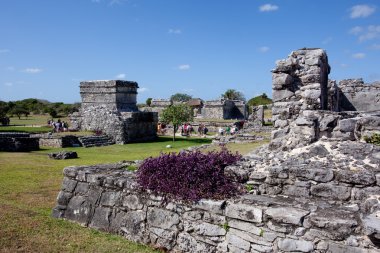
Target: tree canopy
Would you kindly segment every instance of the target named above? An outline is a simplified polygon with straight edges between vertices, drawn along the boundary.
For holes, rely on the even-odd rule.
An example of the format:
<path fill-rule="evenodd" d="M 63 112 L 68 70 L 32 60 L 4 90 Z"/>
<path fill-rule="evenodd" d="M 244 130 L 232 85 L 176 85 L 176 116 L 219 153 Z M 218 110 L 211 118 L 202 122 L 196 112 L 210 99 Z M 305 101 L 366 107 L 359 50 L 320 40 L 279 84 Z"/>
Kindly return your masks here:
<path fill-rule="evenodd" d="M 192 121 L 193 117 L 191 107 L 185 104 L 180 104 L 176 105 L 172 105 L 166 108 L 162 111 L 161 120 L 163 122 L 168 124 L 172 122 L 174 130 L 173 133 L 173 141 L 175 141 L 175 134 L 177 131 L 180 125 L 186 122 Z"/>
<path fill-rule="evenodd" d="M 267 94 L 266 93 L 262 93 L 264 94 L 251 98 L 247 103 L 249 106 L 253 106 L 264 105 L 271 104 L 272 103 L 272 99 L 268 98 Z"/>
<path fill-rule="evenodd" d="M 171 101 L 182 102 L 186 102 L 190 100 L 191 98 L 192 100 L 192 96 L 187 94 L 181 93 L 177 93 L 173 95 L 170 98 Z"/>
<path fill-rule="evenodd" d="M 244 96 L 241 92 L 234 89 L 228 89 L 223 95 L 222 93 L 222 97 L 225 99 L 234 100 L 241 100 L 245 101 L 245 97 Z"/>

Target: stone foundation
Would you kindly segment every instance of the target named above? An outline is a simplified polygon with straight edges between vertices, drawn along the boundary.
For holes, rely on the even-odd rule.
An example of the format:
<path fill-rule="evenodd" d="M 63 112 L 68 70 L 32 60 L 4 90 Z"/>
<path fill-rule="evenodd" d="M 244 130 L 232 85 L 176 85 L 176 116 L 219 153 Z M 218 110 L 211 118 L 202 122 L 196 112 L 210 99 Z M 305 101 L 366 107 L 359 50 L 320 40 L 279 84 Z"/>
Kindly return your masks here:
<path fill-rule="evenodd" d="M 39 139 L 37 138 L 30 137 L 30 134 L 26 133 L 9 133 L 3 132 L 5 133 L 0 133 L 0 151 L 15 152 L 23 152 L 39 150 Z"/>

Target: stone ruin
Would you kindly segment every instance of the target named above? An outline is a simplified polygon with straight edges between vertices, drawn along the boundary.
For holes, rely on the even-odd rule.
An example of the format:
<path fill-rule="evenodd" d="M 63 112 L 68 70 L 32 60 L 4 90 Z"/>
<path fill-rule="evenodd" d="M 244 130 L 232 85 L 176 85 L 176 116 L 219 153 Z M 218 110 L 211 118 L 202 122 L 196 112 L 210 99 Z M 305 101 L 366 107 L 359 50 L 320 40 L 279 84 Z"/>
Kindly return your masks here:
<path fill-rule="evenodd" d="M 138 85 L 136 82 L 116 80 L 107 80 L 103 81 L 85 81 L 80 83 L 80 91 L 82 102 L 79 113 L 74 113 L 71 118 L 73 128 L 84 130 L 100 132 L 109 136 L 118 144 L 133 142 L 153 140 L 157 137 L 156 130 L 158 119 L 157 113 L 153 112 L 144 112 L 138 111 L 136 100 Z"/>
<path fill-rule="evenodd" d="M 367 85 L 363 83 L 362 79 L 350 79 L 341 81 L 337 86 L 335 81 L 329 81 L 328 76 L 330 69 L 325 51 L 321 49 L 301 49 L 291 53 L 287 59 L 278 61 L 272 75 L 273 83 L 273 97 L 272 120 L 276 131 L 272 132 L 271 149 L 279 148 L 288 149 L 306 145 L 316 141 L 323 137 L 339 140 L 359 140 L 364 136 L 369 136 L 380 131 L 380 122 L 377 118 L 380 114 L 380 84 Z"/>
<path fill-rule="evenodd" d="M 130 164 L 122 164 L 68 167 L 64 169 L 64 180 L 53 213 L 53 217 L 69 219 L 86 226 L 122 235 L 130 240 L 155 246 L 170 252 L 280 252 L 357 253 L 374 253 L 380 251 L 380 147 L 361 141 L 361 136 L 379 131 L 380 116 L 375 112 L 337 112 L 325 110 L 338 102 L 337 109 L 342 108 L 337 95 L 339 90 L 326 78 L 329 71 L 326 53 L 320 49 L 302 49 L 292 53 L 288 59 L 279 62 L 273 73 L 273 91 L 275 99 L 273 112 L 276 129 L 271 143 L 249 153 L 237 164 L 226 168 L 225 172 L 231 179 L 246 185 L 248 194 L 220 201 L 205 199 L 191 205 L 180 201 L 164 202 L 160 196 L 140 191 L 135 173 L 124 169 Z"/>
<path fill-rule="evenodd" d="M 219 99 L 215 100 L 205 101 L 204 106 L 202 109 L 201 116 L 202 118 L 211 119 L 246 119 L 248 113 L 247 106 L 245 101 L 239 100 L 233 100 Z"/>

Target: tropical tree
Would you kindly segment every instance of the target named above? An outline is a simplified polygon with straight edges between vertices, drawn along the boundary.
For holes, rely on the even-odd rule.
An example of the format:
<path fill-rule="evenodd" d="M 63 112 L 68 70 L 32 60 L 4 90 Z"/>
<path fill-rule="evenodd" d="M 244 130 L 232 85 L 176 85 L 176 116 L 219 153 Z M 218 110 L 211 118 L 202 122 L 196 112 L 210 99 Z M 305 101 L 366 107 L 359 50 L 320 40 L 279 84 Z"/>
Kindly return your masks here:
<path fill-rule="evenodd" d="M 152 98 L 147 98 L 146 101 L 146 105 L 150 106 L 152 101 Z"/>
<path fill-rule="evenodd" d="M 175 134 L 177 131 L 180 125 L 186 122 L 192 121 L 193 117 L 191 107 L 185 104 L 180 104 L 176 105 L 172 105 L 166 108 L 162 111 L 161 120 L 163 122 L 167 124 L 172 123 L 174 129 L 173 134 L 173 141 L 175 141 Z"/>
<path fill-rule="evenodd" d="M 29 110 L 25 108 L 18 104 L 12 108 L 9 112 L 11 115 L 16 115 L 20 120 L 21 116 L 21 115 L 25 115 L 26 117 L 30 114 Z"/>
<path fill-rule="evenodd" d="M 228 89 L 223 95 L 222 93 L 222 97 L 226 99 L 233 100 L 244 100 L 245 102 L 245 98 L 244 96 L 240 91 L 236 91 L 235 89 Z"/>
<path fill-rule="evenodd" d="M 192 96 L 187 94 L 181 93 L 177 93 L 173 95 L 170 98 L 171 101 L 182 102 L 186 102 L 190 100 L 191 98 L 192 100 Z"/>

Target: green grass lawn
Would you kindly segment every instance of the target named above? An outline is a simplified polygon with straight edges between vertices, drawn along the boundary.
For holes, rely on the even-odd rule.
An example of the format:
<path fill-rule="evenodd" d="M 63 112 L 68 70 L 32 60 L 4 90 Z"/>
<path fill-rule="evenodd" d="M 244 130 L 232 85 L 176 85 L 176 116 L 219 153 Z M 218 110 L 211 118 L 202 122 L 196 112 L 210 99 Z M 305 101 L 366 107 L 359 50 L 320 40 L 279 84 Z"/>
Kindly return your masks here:
<path fill-rule="evenodd" d="M 119 236 L 113 235 L 82 227 L 76 224 L 66 221 L 50 218 L 51 211 L 56 203 L 56 198 L 61 186 L 62 178 L 62 171 L 64 167 L 74 165 L 87 165 L 105 163 L 112 163 L 124 160 L 132 160 L 141 159 L 151 156 L 157 156 L 161 152 L 175 152 L 187 147 L 211 142 L 207 139 L 179 138 L 174 144 L 169 137 L 162 137 L 157 142 L 139 143 L 89 148 L 68 148 L 63 150 L 72 150 L 78 153 L 79 158 L 70 160 L 53 160 L 48 158 L 47 153 L 56 152 L 64 149 L 44 148 L 40 151 L 28 152 L 0 152 L 0 252 L 126 252 L 157 252 L 151 248 L 131 242 Z M 170 144 L 172 148 L 165 148 Z"/>
<path fill-rule="evenodd" d="M 51 116 L 47 114 L 39 114 L 35 115 L 33 114 L 26 117 L 23 116 L 19 118 L 15 116 L 14 117 L 10 117 L 10 125 L 25 126 L 46 126 L 49 119 L 51 119 Z M 64 121 L 69 122 L 69 119 L 67 117 L 63 117 L 62 116 L 61 121 Z M 53 120 L 57 120 L 59 119 L 55 119 Z"/>

